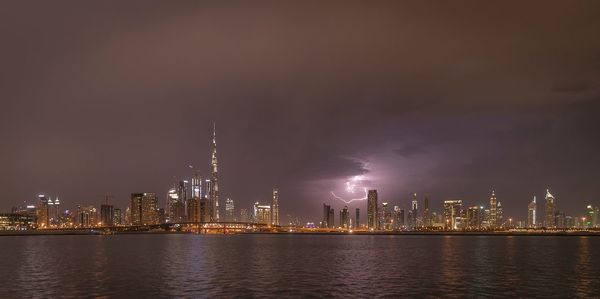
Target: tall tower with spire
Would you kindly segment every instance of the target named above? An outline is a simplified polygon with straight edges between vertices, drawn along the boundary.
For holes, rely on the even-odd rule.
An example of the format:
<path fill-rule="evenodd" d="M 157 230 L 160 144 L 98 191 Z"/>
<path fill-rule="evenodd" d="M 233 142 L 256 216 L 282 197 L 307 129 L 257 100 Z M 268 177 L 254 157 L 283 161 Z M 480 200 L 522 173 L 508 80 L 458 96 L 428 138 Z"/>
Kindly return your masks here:
<path fill-rule="evenodd" d="M 212 169 L 211 174 L 210 182 L 209 199 L 209 213 L 211 222 L 219 222 L 219 201 L 218 178 L 218 164 L 217 157 L 216 134 L 216 125 L 217 124 L 213 123 L 213 138 L 212 142 L 213 144 L 211 162 Z"/>
<path fill-rule="evenodd" d="M 490 208 L 489 225 L 492 229 L 493 228 L 497 227 L 498 223 L 498 204 L 494 189 L 492 189 L 492 193 L 490 199 Z"/>

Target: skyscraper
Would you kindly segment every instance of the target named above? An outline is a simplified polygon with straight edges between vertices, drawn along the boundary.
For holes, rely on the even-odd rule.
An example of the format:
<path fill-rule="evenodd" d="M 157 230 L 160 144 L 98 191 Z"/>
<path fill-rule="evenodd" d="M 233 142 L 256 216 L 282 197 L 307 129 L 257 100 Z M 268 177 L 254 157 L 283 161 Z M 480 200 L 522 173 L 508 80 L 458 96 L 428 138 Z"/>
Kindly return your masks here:
<path fill-rule="evenodd" d="M 355 223 L 354 227 L 356 228 L 360 228 L 360 209 L 358 208 L 356 208 L 355 213 Z"/>
<path fill-rule="evenodd" d="M 225 207 L 225 221 L 230 222 L 234 221 L 234 211 L 235 207 L 234 202 L 232 199 L 228 198 L 226 198 Z"/>
<path fill-rule="evenodd" d="M 399 230 L 403 229 L 405 225 L 405 221 L 404 216 L 405 218 L 404 212 L 405 211 L 398 206 L 394 206 L 394 229 Z"/>
<path fill-rule="evenodd" d="M 529 203 L 528 208 L 528 219 L 527 224 L 528 228 L 536 228 L 537 226 L 537 209 L 536 196 L 533 196 L 533 201 Z"/>
<path fill-rule="evenodd" d="M 423 219 L 423 226 L 426 227 L 430 227 L 431 225 L 431 220 L 429 208 L 429 201 L 427 193 L 424 198 L 424 202 Z"/>
<path fill-rule="evenodd" d="M 458 228 L 456 219 L 460 217 L 462 206 L 462 200 L 444 200 L 444 227 L 447 229 L 451 229 L 453 230 Z"/>
<path fill-rule="evenodd" d="M 192 175 L 191 184 L 190 197 L 188 198 L 186 206 L 187 210 L 187 222 L 198 222 L 201 220 L 200 213 L 201 188 L 201 179 L 199 174 L 196 170 Z"/>
<path fill-rule="evenodd" d="M 418 217 L 418 206 L 417 195 L 415 192 L 413 195 L 411 208 L 412 212 L 412 218 L 411 227 L 414 229 L 418 227 L 417 219 Z"/>
<path fill-rule="evenodd" d="M 185 206 L 183 202 L 183 194 L 184 192 L 183 183 L 182 181 L 178 187 L 174 186 L 168 191 L 167 198 L 167 205 L 168 203 L 167 212 L 169 222 L 174 223 L 180 223 L 186 221 L 185 212 Z"/>
<path fill-rule="evenodd" d="M 219 222 L 219 199 L 218 176 L 218 164 L 217 157 L 216 134 L 216 124 L 213 123 L 213 144 L 211 162 L 212 169 L 209 187 L 209 214 L 211 222 Z"/>
<path fill-rule="evenodd" d="M 555 218 L 555 199 L 553 195 L 549 192 L 548 188 L 546 193 L 545 200 L 545 227 L 548 228 L 552 228 L 556 227 Z"/>
<path fill-rule="evenodd" d="M 153 225 L 159 223 L 158 206 L 158 198 L 155 193 L 132 193 L 131 196 L 130 206 L 131 214 L 131 225 Z"/>
<path fill-rule="evenodd" d="M 279 215 L 278 196 L 278 189 L 276 188 L 273 189 L 272 200 L 272 212 L 271 210 L 272 216 L 272 225 L 277 226 L 279 226 Z"/>
<path fill-rule="evenodd" d="M 350 228 L 350 220 L 348 206 L 343 206 L 345 207 L 341 210 L 340 211 L 340 227 L 346 228 Z"/>
<path fill-rule="evenodd" d="M 101 225 L 107 227 L 112 227 L 114 224 L 114 209 L 113 205 L 111 205 L 107 203 L 108 204 L 101 204 L 100 209 L 100 217 Z"/>
<path fill-rule="evenodd" d="M 503 209 L 500 201 L 498 201 L 497 204 L 497 212 L 496 219 L 497 217 L 496 223 L 496 227 L 504 227 L 503 214 Z"/>
<path fill-rule="evenodd" d="M 367 220 L 367 227 L 370 229 L 374 230 L 378 230 L 379 229 L 378 224 L 378 201 L 377 190 L 369 190 L 368 193 L 367 200 L 368 198 L 367 215 L 368 219 Z"/>
<path fill-rule="evenodd" d="M 45 195 L 38 195 L 38 199 L 39 201 L 36 209 L 37 223 L 37 227 L 40 228 L 47 228 L 49 225 L 49 212 L 48 197 L 47 199 Z"/>
<path fill-rule="evenodd" d="M 484 217 L 484 210 L 483 206 L 472 206 L 467 209 L 467 228 L 473 230 L 478 230 L 482 228 L 482 225 Z"/>
<path fill-rule="evenodd" d="M 122 210 L 118 208 L 115 208 L 114 211 L 113 225 L 118 226 L 123 225 L 123 219 Z"/>
<path fill-rule="evenodd" d="M 497 212 L 497 200 L 494 189 L 492 192 L 490 199 L 490 210 L 489 225 L 492 229 L 493 228 L 497 227 L 498 223 Z"/>
<path fill-rule="evenodd" d="M 393 220 L 391 216 L 391 212 L 387 202 L 383 202 L 382 205 L 382 221 L 380 227 L 384 229 L 385 230 L 390 230 L 394 227 L 392 227 L 393 223 Z"/>
<path fill-rule="evenodd" d="M 254 207 L 254 214 L 253 216 L 256 223 L 270 225 L 271 217 L 271 206 L 269 205 L 260 205 L 260 203 L 259 202 L 255 202 Z"/>

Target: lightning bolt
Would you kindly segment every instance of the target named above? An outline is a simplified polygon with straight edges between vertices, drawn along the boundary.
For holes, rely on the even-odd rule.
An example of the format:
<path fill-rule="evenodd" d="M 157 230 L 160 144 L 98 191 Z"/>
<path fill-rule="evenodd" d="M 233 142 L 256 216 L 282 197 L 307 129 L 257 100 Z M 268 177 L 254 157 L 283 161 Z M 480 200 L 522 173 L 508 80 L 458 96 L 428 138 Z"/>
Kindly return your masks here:
<path fill-rule="evenodd" d="M 334 198 L 338 199 L 347 204 L 349 204 L 354 201 L 361 201 L 367 199 L 368 195 L 368 192 L 366 187 L 364 188 L 363 189 L 364 193 L 364 197 L 360 198 L 356 198 L 348 200 L 346 200 L 338 196 L 332 191 L 330 191 L 330 192 Z"/>

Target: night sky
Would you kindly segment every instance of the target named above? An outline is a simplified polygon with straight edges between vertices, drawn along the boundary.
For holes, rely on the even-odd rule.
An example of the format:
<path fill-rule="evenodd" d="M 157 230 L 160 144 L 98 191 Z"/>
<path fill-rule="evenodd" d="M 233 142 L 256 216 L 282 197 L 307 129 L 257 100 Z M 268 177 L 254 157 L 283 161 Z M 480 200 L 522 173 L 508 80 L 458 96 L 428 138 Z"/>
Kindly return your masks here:
<path fill-rule="evenodd" d="M 203 177 L 209 177 L 212 123 L 216 121 L 222 207 L 227 196 L 233 198 L 237 208 L 249 208 L 253 201 L 269 201 L 272 187 L 279 186 L 281 214 L 298 216 L 303 221 L 320 221 L 323 203 L 332 204 L 336 211 L 345 204 L 331 196 L 331 190 L 347 199 L 353 196 L 344 190 L 346 180 L 362 174 L 358 187 L 377 188 L 381 200 L 409 208 L 412 193 L 429 194 L 431 209 L 439 211 L 444 199 L 459 198 L 467 205 L 487 204 L 492 186 L 504 208 L 504 215 L 525 220 L 528 203 L 535 194 L 541 203 L 547 187 L 557 197 L 557 208 L 573 216 L 583 215 L 587 203 L 600 204 L 600 1 L 361 1 L 239 1 L 1 1 L 0 6 L 0 210 L 6 212 L 25 201 L 33 204 L 37 194 L 59 195 L 66 208 L 80 203 L 99 205 L 107 193 L 115 196 L 115 206 L 125 208 L 131 192 L 158 192 L 162 204 L 173 181 L 191 176 L 190 163 L 200 169 Z M 361 207 L 366 218 L 366 201 L 351 203 L 350 208 Z"/>

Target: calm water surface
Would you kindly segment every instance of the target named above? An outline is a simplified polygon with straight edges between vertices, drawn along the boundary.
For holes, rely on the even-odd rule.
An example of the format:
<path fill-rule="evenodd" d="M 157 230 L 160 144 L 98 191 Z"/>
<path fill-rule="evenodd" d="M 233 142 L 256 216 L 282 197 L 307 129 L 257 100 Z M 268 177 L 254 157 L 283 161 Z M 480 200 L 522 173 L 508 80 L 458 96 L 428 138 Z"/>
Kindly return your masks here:
<path fill-rule="evenodd" d="M 243 297 L 401 297 L 542 297 L 547 298 L 600 297 L 600 237 L 411 236 L 303 235 L 204 235 L 166 234 L 161 235 L 65 236 L 42 236 L 0 237 L 0 271 L 1 277 L 0 298 L 99 297 L 137 298 L 204 297 L 216 298 Z"/>

